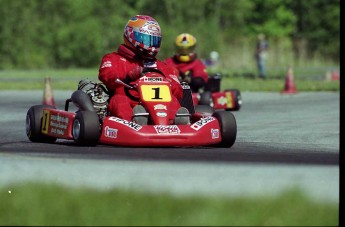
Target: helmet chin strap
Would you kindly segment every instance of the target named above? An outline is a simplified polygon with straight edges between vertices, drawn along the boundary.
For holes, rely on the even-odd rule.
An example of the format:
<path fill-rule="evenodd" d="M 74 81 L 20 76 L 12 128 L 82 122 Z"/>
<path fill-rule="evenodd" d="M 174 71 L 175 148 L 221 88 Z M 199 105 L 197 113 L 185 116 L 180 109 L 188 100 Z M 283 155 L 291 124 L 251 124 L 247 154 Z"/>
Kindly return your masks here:
<path fill-rule="evenodd" d="M 197 56 L 197 54 L 196 53 L 192 53 L 187 55 L 176 54 L 175 57 L 178 61 L 183 62 L 190 62 L 195 60 Z"/>

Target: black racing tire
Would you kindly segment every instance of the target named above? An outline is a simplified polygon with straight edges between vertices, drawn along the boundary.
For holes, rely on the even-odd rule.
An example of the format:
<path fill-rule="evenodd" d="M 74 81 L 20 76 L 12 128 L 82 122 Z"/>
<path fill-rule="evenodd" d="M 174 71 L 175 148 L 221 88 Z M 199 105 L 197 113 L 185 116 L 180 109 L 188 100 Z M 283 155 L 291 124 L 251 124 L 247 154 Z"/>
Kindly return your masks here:
<path fill-rule="evenodd" d="M 201 93 L 200 96 L 199 104 L 202 105 L 211 105 L 212 99 L 212 93 L 209 91 L 205 91 Z"/>
<path fill-rule="evenodd" d="M 198 105 L 196 106 L 195 107 L 195 112 L 198 113 L 198 112 L 201 113 L 208 113 L 212 115 L 215 111 L 214 108 L 208 105 Z"/>
<path fill-rule="evenodd" d="M 220 143 L 215 146 L 221 147 L 225 147 L 230 148 L 235 142 L 237 134 L 237 125 L 236 120 L 234 116 L 231 112 L 225 111 L 218 111 L 213 114 L 213 115 L 219 122 L 220 126 L 220 130 L 222 139 Z"/>
<path fill-rule="evenodd" d="M 237 89 L 229 89 L 225 90 L 225 92 L 230 91 L 234 93 L 235 93 L 235 104 L 233 108 L 229 108 L 225 110 L 229 111 L 232 110 L 232 111 L 236 111 L 240 110 L 240 109 L 242 105 L 242 99 L 241 92 Z"/>
<path fill-rule="evenodd" d="M 93 146 L 96 145 L 99 139 L 101 132 L 100 125 L 100 121 L 98 116 L 97 113 L 90 111 L 81 111 L 76 114 L 73 124 L 72 133 L 74 141 L 79 145 Z"/>
<path fill-rule="evenodd" d="M 28 111 L 27 110 L 26 121 L 26 133 L 29 140 L 33 142 L 48 143 L 53 143 L 55 142 L 57 138 L 49 136 L 46 135 L 41 132 L 43 113 L 43 108 L 49 107 L 55 109 L 55 107 L 48 105 L 36 105 L 31 107 L 30 107 Z"/>

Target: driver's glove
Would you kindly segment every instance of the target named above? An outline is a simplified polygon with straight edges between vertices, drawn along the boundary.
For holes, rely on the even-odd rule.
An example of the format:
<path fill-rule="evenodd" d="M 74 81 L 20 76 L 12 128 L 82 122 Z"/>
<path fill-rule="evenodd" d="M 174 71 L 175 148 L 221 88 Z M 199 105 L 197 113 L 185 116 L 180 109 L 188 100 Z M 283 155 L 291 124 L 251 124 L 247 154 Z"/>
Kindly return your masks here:
<path fill-rule="evenodd" d="M 191 73 L 192 75 L 191 71 L 185 71 L 187 72 L 183 73 L 181 77 L 182 77 L 182 82 L 187 82 L 189 85 L 191 82 Z"/>
<path fill-rule="evenodd" d="M 136 66 L 131 70 L 127 73 L 128 77 L 132 80 L 130 81 L 134 81 L 140 78 L 141 76 L 142 70 L 143 72 L 143 67 L 142 67 L 138 65 Z"/>

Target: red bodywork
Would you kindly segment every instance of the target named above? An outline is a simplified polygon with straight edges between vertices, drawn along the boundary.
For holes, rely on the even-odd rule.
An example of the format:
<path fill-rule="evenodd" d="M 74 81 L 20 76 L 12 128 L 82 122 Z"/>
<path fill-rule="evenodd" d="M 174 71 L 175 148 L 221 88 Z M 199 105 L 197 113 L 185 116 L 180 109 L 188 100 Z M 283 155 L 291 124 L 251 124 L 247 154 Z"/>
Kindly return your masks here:
<path fill-rule="evenodd" d="M 109 144 L 136 146 L 199 146 L 219 143 L 221 140 L 219 125 L 218 121 L 214 117 L 208 116 L 210 117 L 203 118 L 196 122 L 190 125 L 147 125 L 141 126 L 135 123 L 126 121 L 115 117 L 107 117 L 104 121 L 100 139 L 100 143 Z"/>
<path fill-rule="evenodd" d="M 112 116 L 105 117 L 100 124 L 101 134 L 98 143 L 105 144 L 125 146 L 203 146 L 221 143 L 221 129 L 218 119 L 208 114 L 194 113 L 191 117 L 191 124 L 185 125 L 173 125 L 169 123 L 169 107 L 171 100 L 171 92 L 170 85 L 165 78 L 159 77 L 142 77 L 138 83 L 137 88 L 142 102 L 141 103 L 150 114 L 152 125 L 142 125 L 136 123 Z M 41 133 L 61 139 L 73 140 L 73 124 L 76 113 L 50 108 L 43 108 L 43 115 Z"/>
<path fill-rule="evenodd" d="M 127 121 L 116 117 L 106 117 L 103 121 L 99 143 L 104 144 L 127 146 L 202 146 L 214 144 L 221 142 L 221 137 L 220 126 L 218 120 L 211 116 L 203 116 L 196 114 L 192 117 L 197 120 L 193 123 L 189 125 L 139 125 L 131 121 Z M 73 136 L 72 132 L 75 113 L 48 108 L 44 108 L 44 114 L 42 124 L 42 133 L 54 137 L 62 139 L 73 140 Z"/>
<path fill-rule="evenodd" d="M 213 106 L 211 106 L 215 109 L 230 109 L 235 108 L 236 104 L 236 100 L 235 93 L 231 91 L 225 91 L 221 92 L 213 92 L 212 95 Z M 193 93 L 192 95 L 194 104 L 197 105 L 199 101 L 199 94 L 197 93 Z"/>
<path fill-rule="evenodd" d="M 43 111 L 42 126 L 41 131 L 42 133 L 53 137 L 60 138 L 69 139 L 73 139 L 72 132 L 73 121 L 75 116 L 75 113 L 50 108 L 44 108 Z"/>

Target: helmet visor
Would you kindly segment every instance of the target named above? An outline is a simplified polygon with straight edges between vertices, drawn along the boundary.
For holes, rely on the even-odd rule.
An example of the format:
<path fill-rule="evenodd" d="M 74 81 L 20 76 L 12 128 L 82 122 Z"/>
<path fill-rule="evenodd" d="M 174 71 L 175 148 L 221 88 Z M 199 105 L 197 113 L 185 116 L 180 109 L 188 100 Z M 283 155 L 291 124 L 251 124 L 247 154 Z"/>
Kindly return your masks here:
<path fill-rule="evenodd" d="M 194 52 L 195 46 L 196 45 L 190 46 L 178 46 L 177 44 L 176 49 L 177 53 L 181 55 L 188 55 Z"/>
<path fill-rule="evenodd" d="M 134 32 L 134 40 L 147 46 L 152 47 L 159 48 L 161 43 L 161 37 L 145 34 L 135 31 Z"/>

